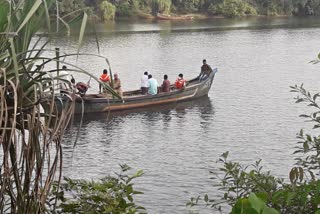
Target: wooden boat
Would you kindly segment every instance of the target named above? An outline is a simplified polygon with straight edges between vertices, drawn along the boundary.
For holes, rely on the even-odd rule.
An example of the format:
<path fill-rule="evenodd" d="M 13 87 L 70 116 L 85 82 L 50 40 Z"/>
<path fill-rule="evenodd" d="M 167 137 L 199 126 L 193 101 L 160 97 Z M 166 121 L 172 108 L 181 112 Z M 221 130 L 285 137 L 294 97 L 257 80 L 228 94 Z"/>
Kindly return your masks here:
<path fill-rule="evenodd" d="M 188 16 L 188 15 L 185 16 L 171 15 L 157 14 L 156 19 L 161 20 L 192 20 L 193 18 L 192 16 Z"/>
<path fill-rule="evenodd" d="M 217 71 L 216 67 L 206 78 L 199 80 L 199 77 L 193 79 L 188 81 L 186 87 L 183 89 L 176 90 L 172 84 L 171 87 L 171 91 L 169 92 L 158 93 L 157 95 L 142 95 L 140 90 L 128 91 L 123 93 L 123 99 L 111 99 L 100 94 L 90 94 L 83 97 L 76 97 L 75 104 L 75 114 L 88 113 L 95 113 L 111 111 L 117 111 L 135 109 L 140 108 L 144 108 L 149 106 L 162 105 L 166 104 L 191 100 L 197 98 L 204 96 L 207 96 L 213 82 L 215 74 Z M 69 105 L 71 101 L 69 96 L 62 96 L 58 97 L 56 103 L 59 110 L 63 109 L 65 105 Z M 45 104 L 43 105 L 44 109 L 47 109 Z"/>

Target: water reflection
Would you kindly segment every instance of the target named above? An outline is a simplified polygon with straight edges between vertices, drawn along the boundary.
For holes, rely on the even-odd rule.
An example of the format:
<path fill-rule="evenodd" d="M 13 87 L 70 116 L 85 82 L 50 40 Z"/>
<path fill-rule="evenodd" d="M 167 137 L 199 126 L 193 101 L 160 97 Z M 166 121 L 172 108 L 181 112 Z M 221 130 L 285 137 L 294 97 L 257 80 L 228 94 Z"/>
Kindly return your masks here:
<path fill-rule="evenodd" d="M 200 20 L 184 21 L 154 20 L 140 20 L 139 22 L 135 21 L 121 20 L 123 21 L 101 23 L 97 24 L 96 28 L 98 33 L 131 33 L 152 33 L 159 32 L 162 34 L 167 34 L 171 32 L 189 32 L 223 30 L 250 29 L 258 29 L 291 28 L 304 27 L 302 28 L 311 27 L 319 27 L 320 25 L 317 17 L 247 17 L 240 19 L 212 19 Z M 93 30 L 89 30 L 89 32 L 93 32 Z M 93 26 L 88 26 L 89 29 Z"/>
<path fill-rule="evenodd" d="M 87 114 L 82 118 L 82 126 L 79 134 L 78 132 L 79 128 L 81 120 L 81 116 L 76 116 L 74 119 L 73 126 L 68 130 L 66 132 L 64 141 L 66 146 L 73 145 L 77 132 L 79 135 L 79 140 L 78 145 L 82 145 L 88 142 L 88 137 L 93 136 L 97 139 L 109 139 L 104 142 L 108 144 L 112 143 L 112 139 L 122 135 L 128 131 L 128 129 L 137 129 L 136 135 L 139 131 L 137 125 L 143 134 L 144 131 L 151 132 L 160 129 L 170 129 L 170 128 L 174 122 L 174 126 L 182 127 L 188 124 L 188 118 L 185 114 L 198 115 L 198 119 L 194 118 L 194 121 L 199 120 L 199 123 L 204 130 L 209 127 L 212 121 L 214 113 L 214 109 L 211 101 L 209 97 L 206 96 L 192 101 L 170 104 L 152 107 L 129 110 L 114 112 Z M 144 137 L 138 135 L 137 138 Z M 132 128 L 131 124 L 134 124 Z"/>

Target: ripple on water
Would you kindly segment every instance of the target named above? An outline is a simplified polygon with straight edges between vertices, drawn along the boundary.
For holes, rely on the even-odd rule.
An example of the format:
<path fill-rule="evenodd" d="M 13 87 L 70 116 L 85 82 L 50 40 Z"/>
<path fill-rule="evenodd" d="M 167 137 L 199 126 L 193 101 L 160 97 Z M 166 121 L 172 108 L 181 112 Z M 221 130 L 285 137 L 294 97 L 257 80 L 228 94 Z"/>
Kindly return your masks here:
<path fill-rule="evenodd" d="M 209 192 L 213 197 L 221 194 L 213 186 L 215 181 L 210 179 L 209 169 L 217 171 L 219 165 L 215 162 L 223 152 L 230 151 L 230 158 L 245 164 L 251 164 L 261 157 L 264 168 L 279 176 L 286 177 L 294 161 L 291 154 L 296 141 L 295 134 L 303 127 L 309 127 L 296 116 L 309 110 L 301 105 L 293 104 L 294 94 L 289 93 L 289 86 L 303 82 L 309 88 L 319 83 L 318 67 L 307 64 L 318 52 L 320 29 L 316 28 L 269 28 L 265 29 L 253 29 L 185 32 L 124 34 L 108 35 L 101 38 L 102 54 L 110 57 L 114 70 L 118 72 L 125 89 L 139 88 L 139 80 L 142 72 L 148 70 L 160 81 L 164 73 L 169 74 L 169 78 L 173 83 L 178 73 L 183 73 L 188 78 L 194 77 L 198 73 L 202 58 L 207 58 L 209 63 L 220 68 L 208 97 L 193 102 L 164 106 L 134 112 L 124 112 L 112 115 L 93 115 L 86 117 L 75 149 L 72 148 L 76 127 L 67 132 L 64 142 L 64 175 L 80 178 L 98 178 L 119 170 L 118 164 L 127 163 L 136 170 L 143 169 L 146 174 L 135 182 L 137 188 L 146 194 L 138 196 L 138 202 L 147 208 L 149 213 L 188 213 L 185 204 L 190 198 Z M 84 60 L 81 65 L 97 76 L 104 66 L 103 62 L 88 63 Z M 93 50 L 95 45 L 94 39 L 88 37 L 88 41 L 84 46 L 85 50 Z M 210 213 L 204 209 L 198 213 Z"/>

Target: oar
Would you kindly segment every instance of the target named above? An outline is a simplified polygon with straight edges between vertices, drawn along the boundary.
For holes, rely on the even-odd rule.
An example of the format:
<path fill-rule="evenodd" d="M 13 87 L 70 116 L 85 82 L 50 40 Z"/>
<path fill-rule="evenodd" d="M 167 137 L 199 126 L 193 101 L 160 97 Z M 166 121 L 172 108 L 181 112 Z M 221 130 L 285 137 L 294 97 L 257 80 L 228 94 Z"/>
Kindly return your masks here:
<path fill-rule="evenodd" d="M 90 86 L 91 77 L 90 77 L 87 83 L 88 89 Z"/>

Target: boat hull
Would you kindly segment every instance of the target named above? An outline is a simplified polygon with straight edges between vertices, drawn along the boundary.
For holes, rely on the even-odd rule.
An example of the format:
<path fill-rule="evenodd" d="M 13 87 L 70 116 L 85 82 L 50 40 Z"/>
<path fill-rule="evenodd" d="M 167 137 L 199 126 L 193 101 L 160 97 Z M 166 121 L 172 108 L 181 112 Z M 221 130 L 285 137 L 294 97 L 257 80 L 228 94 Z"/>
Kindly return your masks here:
<path fill-rule="evenodd" d="M 160 15 L 156 16 L 156 19 L 161 20 L 191 20 L 194 18 L 191 16 L 171 16 Z"/>

